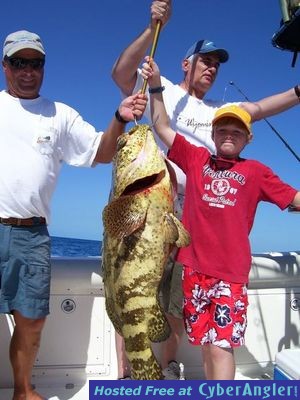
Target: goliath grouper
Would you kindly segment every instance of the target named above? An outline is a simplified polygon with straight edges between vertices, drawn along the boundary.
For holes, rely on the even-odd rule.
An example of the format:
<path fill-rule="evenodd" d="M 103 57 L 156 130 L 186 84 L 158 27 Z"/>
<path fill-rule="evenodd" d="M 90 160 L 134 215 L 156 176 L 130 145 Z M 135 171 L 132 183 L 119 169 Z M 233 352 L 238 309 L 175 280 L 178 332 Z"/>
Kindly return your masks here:
<path fill-rule="evenodd" d="M 182 247 L 189 245 L 189 235 L 181 223 L 173 214 L 173 193 L 171 181 L 165 158 L 159 149 L 148 125 L 139 125 L 119 137 L 116 154 L 113 163 L 113 185 L 109 203 L 103 210 L 104 235 L 103 242 L 103 274 L 107 313 L 117 332 L 124 337 L 126 353 L 132 367 L 131 374 L 132 379 L 145 380 L 163 379 L 162 370 L 151 349 L 151 342 L 160 342 L 168 338 L 170 329 L 158 299 L 158 289 L 167 259 L 173 246 Z"/>

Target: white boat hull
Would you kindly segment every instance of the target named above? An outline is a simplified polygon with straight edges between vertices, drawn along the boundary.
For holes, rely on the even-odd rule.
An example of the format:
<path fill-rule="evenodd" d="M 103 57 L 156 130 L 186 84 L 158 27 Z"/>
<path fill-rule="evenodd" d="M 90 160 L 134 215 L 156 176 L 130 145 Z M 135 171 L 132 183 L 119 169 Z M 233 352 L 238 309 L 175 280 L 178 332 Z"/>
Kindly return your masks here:
<path fill-rule="evenodd" d="M 63 399 L 84 400 L 88 398 L 88 383 L 89 379 L 106 380 L 115 380 L 117 376 L 117 365 L 114 341 L 114 330 L 106 314 L 103 286 L 100 268 L 100 258 L 52 258 L 52 281 L 50 306 L 51 312 L 47 320 L 43 333 L 41 347 L 34 367 L 32 381 L 43 395 L 47 395 L 49 399 Z M 237 364 L 236 379 L 272 379 L 275 354 L 282 349 L 299 347 L 300 329 L 300 252 L 254 255 L 249 288 L 248 326 L 246 336 L 246 345 L 235 351 Z M 8 349 L 14 322 L 9 315 L 0 315 L 0 355 L 1 363 L 0 386 L 0 400 L 9 400 L 13 381 L 9 361 Z M 203 375 L 200 350 L 190 345 L 184 336 L 177 359 L 185 365 L 185 374 L 187 379 L 203 379 Z M 155 350 L 159 358 L 160 345 L 155 345 Z"/>

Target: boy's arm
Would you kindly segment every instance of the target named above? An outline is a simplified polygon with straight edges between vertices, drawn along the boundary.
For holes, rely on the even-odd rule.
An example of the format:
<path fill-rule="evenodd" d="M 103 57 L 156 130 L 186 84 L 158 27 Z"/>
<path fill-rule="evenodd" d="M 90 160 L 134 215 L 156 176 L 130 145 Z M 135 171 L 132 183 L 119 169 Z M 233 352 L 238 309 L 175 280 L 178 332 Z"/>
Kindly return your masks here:
<path fill-rule="evenodd" d="M 156 25 L 159 19 L 162 23 L 162 27 L 166 24 L 171 14 L 171 10 L 172 0 L 161 0 L 159 1 L 153 1 L 151 7 L 151 21 L 148 27 L 126 48 L 116 61 L 112 70 L 112 78 L 125 95 L 130 95 L 135 87 L 137 75 L 137 70 L 140 64 L 152 42 L 154 37 Z"/>
<path fill-rule="evenodd" d="M 169 119 L 165 107 L 162 94 L 164 88 L 161 86 L 161 82 L 160 73 L 157 65 L 152 59 L 151 61 L 149 57 L 145 57 L 146 63 L 143 64 L 142 73 L 143 78 L 148 80 L 149 89 L 151 114 L 152 122 L 154 126 L 155 130 L 157 134 L 167 147 L 170 148 L 175 140 L 176 133 L 170 126 Z"/>
<path fill-rule="evenodd" d="M 297 192 L 292 203 L 290 204 L 293 206 L 297 208 L 299 208 L 299 212 L 300 210 L 300 192 Z"/>

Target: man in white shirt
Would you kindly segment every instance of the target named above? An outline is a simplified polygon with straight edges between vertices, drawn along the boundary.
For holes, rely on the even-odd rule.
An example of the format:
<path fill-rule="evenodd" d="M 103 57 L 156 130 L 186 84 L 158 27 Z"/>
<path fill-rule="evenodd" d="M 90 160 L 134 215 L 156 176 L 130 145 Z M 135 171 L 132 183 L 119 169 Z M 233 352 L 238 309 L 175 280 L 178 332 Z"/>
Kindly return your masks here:
<path fill-rule="evenodd" d="M 229 56 L 226 50 L 215 45 L 211 40 L 202 39 L 195 42 L 187 51 L 182 61 L 183 79 L 178 85 L 162 76 L 162 82 L 163 98 L 172 129 L 181 133 L 191 142 L 199 146 L 203 146 L 213 153 L 215 152 L 214 144 L 211 138 L 211 125 L 213 117 L 217 109 L 225 104 L 220 101 L 214 101 L 206 100 L 206 96 L 217 76 L 221 64 L 227 61 Z M 138 68 L 153 40 L 158 20 L 162 22 L 163 27 L 168 21 L 171 14 L 172 0 L 167 0 L 152 1 L 151 12 L 151 22 L 141 34 L 123 51 L 113 67 L 112 76 L 124 95 L 128 95 L 137 91 L 141 86 L 143 81 Z M 180 266 L 170 261 L 168 267 L 169 273 L 164 282 L 168 286 L 161 289 L 164 295 L 164 304 L 172 330 L 170 338 L 163 344 L 162 357 L 162 366 L 167 379 L 179 379 L 179 367 L 176 361 L 176 352 L 183 330 L 183 325 L 180 311 L 182 302 L 181 287 L 181 275 Z M 281 93 L 262 99 L 256 102 L 245 102 L 240 104 L 251 116 L 253 122 L 284 111 L 300 103 L 300 90 L 298 86 Z M 185 177 L 182 171 L 175 166 L 178 184 L 178 200 L 176 204 L 177 213 L 180 215 L 184 198 L 185 186 Z M 151 122 L 148 104 L 145 115 Z M 122 348 L 119 337 L 117 347 Z M 123 362 L 126 368 L 126 364 L 123 356 Z"/>
<path fill-rule="evenodd" d="M 32 388 L 31 381 L 32 370 L 39 346 L 42 331 L 49 308 L 50 282 L 50 240 L 47 227 L 50 217 L 50 202 L 63 161 L 74 166 L 88 167 L 100 162 L 105 163 L 110 162 L 116 150 L 116 142 L 119 135 L 123 133 L 126 122 L 141 118 L 145 108 L 146 98 L 142 95 L 133 95 L 122 101 L 111 123 L 105 132 L 96 132 L 95 128 L 84 120 L 74 109 L 64 104 L 48 100 L 39 94 L 43 80 L 45 59 L 45 50 L 38 34 L 26 31 L 18 31 L 8 35 L 4 42 L 2 63 L 7 85 L 7 89 L 0 92 L 0 145 L 1 149 L 0 166 L 0 281 L 1 285 L 0 300 L 0 312 L 13 314 L 15 325 L 10 347 L 10 357 L 14 378 L 14 391 L 13 400 L 40 400 L 44 398 Z"/>

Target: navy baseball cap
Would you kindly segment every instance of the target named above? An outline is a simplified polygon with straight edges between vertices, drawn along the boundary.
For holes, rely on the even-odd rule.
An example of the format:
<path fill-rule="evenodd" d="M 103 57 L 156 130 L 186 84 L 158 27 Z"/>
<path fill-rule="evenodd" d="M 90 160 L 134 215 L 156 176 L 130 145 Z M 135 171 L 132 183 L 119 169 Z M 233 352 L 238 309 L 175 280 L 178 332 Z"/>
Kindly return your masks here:
<path fill-rule="evenodd" d="M 212 41 L 206 40 L 200 40 L 196 42 L 188 49 L 188 50 L 185 56 L 185 60 L 186 59 L 195 54 L 204 54 L 213 52 L 217 53 L 218 56 L 221 63 L 225 63 L 229 59 L 229 55 L 227 51 L 224 49 L 216 47 L 214 43 Z"/>

